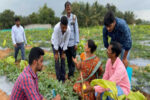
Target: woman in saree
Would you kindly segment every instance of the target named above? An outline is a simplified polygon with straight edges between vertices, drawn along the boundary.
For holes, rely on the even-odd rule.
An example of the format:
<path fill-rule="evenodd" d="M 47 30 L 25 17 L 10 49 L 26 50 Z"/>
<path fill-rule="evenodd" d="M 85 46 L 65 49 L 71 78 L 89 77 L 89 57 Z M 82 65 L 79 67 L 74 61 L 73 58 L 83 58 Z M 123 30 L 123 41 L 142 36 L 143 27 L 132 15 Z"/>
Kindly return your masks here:
<path fill-rule="evenodd" d="M 72 58 L 76 66 L 76 67 L 80 72 L 81 73 L 79 78 L 78 78 L 76 83 L 74 84 L 73 88 L 76 93 L 85 100 L 95 100 L 95 96 L 93 91 L 93 93 L 89 93 L 85 94 L 82 92 L 84 88 L 88 87 L 89 86 L 91 81 L 94 79 L 98 78 L 102 73 L 102 65 L 100 59 L 93 53 L 95 52 L 97 47 L 94 42 L 93 40 L 88 40 L 84 48 L 84 50 L 85 52 L 80 55 L 81 61 L 77 61 L 77 58 Z"/>

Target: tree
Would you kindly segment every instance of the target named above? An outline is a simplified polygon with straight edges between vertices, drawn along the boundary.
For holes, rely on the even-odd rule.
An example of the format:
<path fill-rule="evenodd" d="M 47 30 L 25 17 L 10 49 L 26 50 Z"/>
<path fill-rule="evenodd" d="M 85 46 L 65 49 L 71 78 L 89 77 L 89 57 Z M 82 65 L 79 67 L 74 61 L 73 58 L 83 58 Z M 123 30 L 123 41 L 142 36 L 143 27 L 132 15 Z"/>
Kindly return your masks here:
<path fill-rule="evenodd" d="M 33 13 L 29 15 L 29 18 L 32 24 L 34 24 L 38 23 L 38 14 L 34 12 Z"/>
<path fill-rule="evenodd" d="M 38 19 L 39 23 L 46 24 L 50 24 L 54 25 L 55 23 L 55 15 L 54 11 L 50 8 L 47 7 L 47 3 L 46 5 L 45 3 L 43 7 L 39 9 L 39 15 L 38 13 L 39 19 L 38 17 L 39 21 Z"/>
<path fill-rule="evenodd" d="M 136 24 L 142 24 L 142 20 L 140 19 L 138 19 L 134 22 L 136 22 Z"/>
<path fill-rule="evenodd" d="M 129 11 L 126 11 L 124 14 L 124 18 L 128 24 L 133 24 L 135 19 L 134 16 L 135 16 L 133 12 Z"/>
<path fill-rule="evenodd" d="M 6 28 L 5 29 L 11 28 L 14 23 L 14 17 L 15 13 L 12 11 L 8 9 L 4 11 L 0 14 L 0 26 L 1 24 L 0 28 L 2 29 Z"/>

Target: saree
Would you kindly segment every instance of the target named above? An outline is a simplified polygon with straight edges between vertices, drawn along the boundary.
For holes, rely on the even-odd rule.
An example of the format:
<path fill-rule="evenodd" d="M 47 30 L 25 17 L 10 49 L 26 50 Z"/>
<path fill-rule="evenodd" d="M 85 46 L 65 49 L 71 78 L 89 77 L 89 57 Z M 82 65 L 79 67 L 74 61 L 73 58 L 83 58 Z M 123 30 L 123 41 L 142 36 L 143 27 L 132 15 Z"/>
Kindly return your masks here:
<path fill-rule="evenodd" d="M 102 65 L 99 65 L 99 68 L 98 69 L 94 75 L 89 78 L 89 76 L 93 71 L 94 69 L 97 65 L 100 60 L 98 57 L 94 56 L 91 57 L 86 59 L 85 54 L 85 52 L 83 55 L 83 53 L 80 55 L 81 59 L 81 67 L 80 71 L 81 71 L 84 82 L 82 84 L 81 79 L 81 77 L 78 78 L 76 83 L 74 84 L 73 89 L 78 95 L 83 97 L 84 95 L 84 100 L 95 100 L 95 96 L 93 91 L 93 93 L 91 92 L 86 94 L 82 94 L 83 84 L 87 87 L 88 86 L 90 86 L 90 82 L 95 79 L 102 74 L 102 67 L 100 67 Z M 86 79 L 88 80 L 85 80 Z"/>

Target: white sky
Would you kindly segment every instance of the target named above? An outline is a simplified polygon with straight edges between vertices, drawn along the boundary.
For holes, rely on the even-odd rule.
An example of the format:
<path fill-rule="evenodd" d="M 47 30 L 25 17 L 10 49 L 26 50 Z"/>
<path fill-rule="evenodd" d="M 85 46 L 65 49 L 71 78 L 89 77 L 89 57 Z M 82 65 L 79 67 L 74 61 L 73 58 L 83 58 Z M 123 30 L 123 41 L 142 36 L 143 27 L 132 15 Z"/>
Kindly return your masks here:
<path fill-rule="evenodd" d="M 0 12 L 4 11 L 6 9 L 10 9 L 14 11 L 16 15 L 22 15 L 26 16 L 32 13 L 33 12 L 37 12 L 39 8 L 43 6 L 46 2 L 48 6 L 48 7 L 52 8 L 55 12 L 57 16 L 60 16 L 64 8 L 64 4 L 67 0 L 0 0 L 1 1 L 0 6 Z M 136 16 L 136 18 L 140 18 L 145 20 L 149 20 L 150 22 L 150 0 L 69 0 L 71 2 L 76 1 L 80 1 L 92 3 L 95 1 L 98 1 L 100 4 L 105 5 L 108 3 L 113 4 L 120 10 L 124 12 L 129 10 L 134 12 Z"/>

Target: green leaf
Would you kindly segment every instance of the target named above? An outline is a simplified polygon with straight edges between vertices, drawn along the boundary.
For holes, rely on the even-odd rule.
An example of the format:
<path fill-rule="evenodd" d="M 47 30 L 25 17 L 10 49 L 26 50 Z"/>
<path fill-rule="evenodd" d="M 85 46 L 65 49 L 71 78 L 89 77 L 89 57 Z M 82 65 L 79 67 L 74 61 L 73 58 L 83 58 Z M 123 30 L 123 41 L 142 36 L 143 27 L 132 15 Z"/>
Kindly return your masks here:
<path fill-rule="evenodd" d="M 113 82 L 106 80 L 100 79 L 96 79 L 91 82 L 91 86 L 96 86 L 96 85 L 100 86 L 105 89 L 110 89 L 111 90 L 113 94 L 112 94 L 114 98 L 114 100 L 117 96 L 118 92 L 116 87 L 116 83 L 114 82 Z"/>
<path fill-rule="evenodd" d="M 113 98 L 113 93 L 111 91 L 107 91 L 105 92 L 104 93 L 102 99 L 102 100 L 106 100 L 107 96 L 111 96 L 109 97 Z"/>
<path fill-rule="evenodd" d="M 10 64 L 14 64 L 15 62 L 15 58 L 12 56 L 10 56 L 6 58 L 5 61 L 6 63 Z"/>
<path fill-rule="evenodd" d="M 127 97 L 127 99 L 132 100 L 147 100 L 143 94 L 138 91 L 137 92 L 133 92 L 131 91 Z"/>
<path fill-rule="evenodd" d="M 6 40 L 4 40 L 3 42 L 3 46 L 4 48 L 6 44 Z"/>
<path fill-rule="evenodd" d="M 28 64 L 28 62 L 24 60 L 21 60 L 20 65 L 20 69 L 23 70 Z"/>
<path fill-rule="evenodd" d="M 118 100 L 126 100 L 126 95 L 122 95 L 118 97 Z"/>

